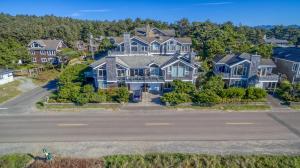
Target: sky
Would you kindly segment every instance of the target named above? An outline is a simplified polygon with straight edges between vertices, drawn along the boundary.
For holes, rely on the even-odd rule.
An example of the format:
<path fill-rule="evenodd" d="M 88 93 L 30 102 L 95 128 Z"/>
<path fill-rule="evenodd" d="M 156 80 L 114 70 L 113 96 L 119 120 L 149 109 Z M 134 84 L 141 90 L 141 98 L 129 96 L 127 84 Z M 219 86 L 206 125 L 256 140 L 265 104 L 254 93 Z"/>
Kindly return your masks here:
<path fill-rule="evenodd" d="M 57 16 L 70 17 L 78 19 L 99 20 L 116 20 L 130 18 L 134 19 L 138 17 L 144 19 L 148 18 L 158 20 L 169 22 L 174 22 L 179 20 L 182 18 L 186 18 L 192 21 L 204 21 L 209 20 L 213 22 L 220 23 L 230 21 L 237 25 L 241 24 L 250 26 L 263 25 L 300 25 L 300 0 L 129 0 L 47 0 L 0 0 L 0 12 L 7 13 L 13 15 L 24 14 L 42 16 L 51 14 Z"/>

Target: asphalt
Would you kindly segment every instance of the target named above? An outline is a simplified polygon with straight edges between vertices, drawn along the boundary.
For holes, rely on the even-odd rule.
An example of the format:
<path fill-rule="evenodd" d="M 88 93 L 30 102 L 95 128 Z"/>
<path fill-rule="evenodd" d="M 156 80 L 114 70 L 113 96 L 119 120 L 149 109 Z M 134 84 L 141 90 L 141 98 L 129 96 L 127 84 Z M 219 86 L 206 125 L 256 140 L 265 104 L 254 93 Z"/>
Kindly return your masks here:
<path fill-rule="evenodd" d="M 36 111 L 35 104 L 36 102 L 40 101 L 40 99 L 50 94 L 56 87 L 56 82 L 58 82 L 54 80 L 41 87 L 38 87 L 36 88 L 26 92 L 11 100 L 4 103 L 0 104 L 0 114 L 17 114 L 30 113 L 34 111 Z"/>
<path fill-rule="evenodd" d="M 77 112 L 39 112 L 34 108 L 34 104 L 43 97 L 49 94 L 55 87 L 55 80 L 46 86 L 37 88 L 25 93 L 18 97 L 10 101 L 0 105 L 0 154 L 24 152 L 35 152 L 39 151 L 46 146 L 58 154 L 67 156 L 90 157 L 94 157 L 102 155 L 153 152 L 181 152 L 204 153 L 215 153 L 219 154 L 228 153 L 239 153 L 254 154 L 258 153 L 269 154 L 300 154 L 300 113 L 283 111 L 279 112 L 235 112 L 191 111 L 185 110 L 179 111 L 170 109 L 166 110 L 152 109 L 143 111 L 139 106 L 135 109 L 121 111 L 107 111 L 95 109 L 94 110 Z"/>

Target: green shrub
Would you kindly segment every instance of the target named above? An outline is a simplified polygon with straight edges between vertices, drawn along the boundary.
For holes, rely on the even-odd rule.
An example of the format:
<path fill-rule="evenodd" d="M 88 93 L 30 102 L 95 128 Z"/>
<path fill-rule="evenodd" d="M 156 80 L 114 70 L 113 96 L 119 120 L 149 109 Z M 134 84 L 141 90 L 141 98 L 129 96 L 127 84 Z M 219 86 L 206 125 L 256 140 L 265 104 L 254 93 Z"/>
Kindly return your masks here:
<path fill-rule="evenodd" d="M 243 88 L 231 87 L 227 89 L 225 89 L 223 90 L 221 96 L 223 98 L 238 99 L 242 99 L 245 94 L 245 89 Z"/>
<path fill-rule="evenodd" d="M 203 104 L 208 104 L 210 105 L 215 104 L 220 102 L 220 98 L 214 91 L 210 90 L 206 90 L 204 91 L 200 91 L 194 95 L 193 100 L 194 103 Z"/>
<path fill-rule="evenodd" d="M 76 101 L 78 96 L 79 96 L 81 88 L 78 84 L 71 83 L 67 83 L 67 84 L 60 87 L 58 93 L 58 98 L 63 99 L 67 99 L 72 101 Z"/>
<path fill-rule="evenodd" d="M 194 93 L 196 89 L 195 85 L 191 82 L 186 82 L 179 80 L 174 80 L 172 83 L 173 91 L 179 93 L 193 94 Z"/>
<path fill-rule="evenodd" d="M 267 96 L 267 92 L 264 89 L 252 87 L 248 87 L 250 88 L 247 88 L 245 94 L 244 99 L 257 100 L 265 98 Z"/>
<path fill-rule="evenodd" d="M 177 105 L 182 103 L 191 102 L 191 99 L 189 95 L 185 93 L 181 93 L 171 92 L 165 94 L 161 97 L 161 101 L 165 103 L 169 103 L 171 105 Z"/>
<path fill-rule="evenodd" d="M 25 154 L 12 154 L 8 155 L 5 155 L 0 157 L 0 168 L 23 168 L 27 166 L 27 165 L 32 159 L 29 155 Z"/>
<path fill-rule="evenodd" d="M 210 90 L 216 93 L 217 94 L 221 93 L 223 90 L 224 86 L 224 82 L 220 76 L 214 76 L 208 79 L 208 80 L 204 82 L 204 84 L 202 88 L 204 90 Z"/>
<path fill-rule="evenodd" d="M 72 101 L 80 105 L 83 105 L 89 102 L 89 97 L 86 96 L 86 94 L 81 93 L 76 97 L 75 101 Z"/>
<path fill-rule="evenodd" d="M 130 94 L 127 88 L 125 87 L 122 87 L 118 88 L 116 96 L 116 101 L 120 103 L 124 103 L 129 101 Z"/>
<path fill-rule="evenodd" d="M 105 94 L 93 93 L 90 98 L 90 103 L 101 103 L 106 102 L 106 95 Z"/>

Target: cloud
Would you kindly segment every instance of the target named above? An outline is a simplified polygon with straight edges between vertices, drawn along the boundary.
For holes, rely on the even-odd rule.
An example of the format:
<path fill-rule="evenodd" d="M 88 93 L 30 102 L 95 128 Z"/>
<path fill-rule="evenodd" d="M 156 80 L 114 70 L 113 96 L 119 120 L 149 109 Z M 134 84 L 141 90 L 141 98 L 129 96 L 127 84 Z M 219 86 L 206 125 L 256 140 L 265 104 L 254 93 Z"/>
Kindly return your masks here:
<path fill-rule="evenodd" d="M 79 10 L 79 12 L 86 13 L 98 13 L 109 12 L 112 10 L 108 9 L 87 9 L 83 10 Z"/>
<path fill-rule="evenodd" d="M 74 13 L 72 13 L 71 16 L 74 17 L 80 16 L 80 13 L 76 12 Z"/>
<path fill-rule="evenodd" d="M 197 6 L 215 6 L 226 5 L 233 4 L 233 2 L 209 2 L 205 3 L 201 3 L 195 4 Z"/>

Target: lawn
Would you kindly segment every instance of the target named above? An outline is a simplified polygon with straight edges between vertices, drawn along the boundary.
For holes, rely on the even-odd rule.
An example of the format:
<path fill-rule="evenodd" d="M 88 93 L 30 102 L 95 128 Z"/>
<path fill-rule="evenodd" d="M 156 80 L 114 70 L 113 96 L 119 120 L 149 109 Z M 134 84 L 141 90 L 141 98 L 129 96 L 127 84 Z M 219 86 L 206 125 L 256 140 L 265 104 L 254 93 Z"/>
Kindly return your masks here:
<path fill-rule="evenodd" d="M 39 160 L 34 162 L 29 165 L 29 168 L 41 168 L 64 167 L 78 167 L 101 168 L 134 168 L 138 167 L 149 168 L 181 167 L 186 168 L 202 168 L 249 168 L 247 167 L 256 168 L 296 168 L 300 167 L 300 156 L 269 155 L 215 155 L 193 154 L 183 154 L 175 153 L 173 154 L 163 153 L 161 154 L 131 155 L 116 155 L 108 156 L 101 158 L 90 159 L 74 158 L 62 158 L 56 157 L 54 160 L 46 162 Z M 12 167 L 19 168 L 25 165 L 30 162 L 31 158 L 25 155 L 8 155 L 0 158 L 1 168 L 8 168 Z"/>
<path fill-rule="evenodd" d="M 169 108 L 182 109 L 186 109 L 203 110 L 216 110 L 233 111 L 250 111 L 265 110 L 269 110 L 270 108 L 270 106 L 268 105 L 260 105 L 244 104 L 240 104 L 234 105 L 236 104 L 230 104 L 226 105 L 222 104 L 223 105 L 205 106 L 189 105 L 185 106 L 181 105 L 175 106 L 169 106 Z"/>
<path fill-rule="evenodd" d="M 118 109 L 123 105 L 119 104 L 90 104 L 80 105 L 76 105 L 72 103 L 68 104 L 48 104 L 39 102 L 36 104 L 37 108 L 42 109 L 62 110 L 66 109 L 76 111 L 80 111 L 80 109 L 110 109 L 114 110 Z"/>
<path fill-rule="evenodd" d="M 27 166 L 27 165 L 32 159 L 29 155 L 25 154 L 10 154 L 12 155 L 8 155 L 0 156 L 0 168 L 23 168 Z"/>
<path fill-rule="evenodd" d="M 17 95 L 21 93 L 21 92 L 22 91 L 18 90 L 18 87 L 20 83 L 20 81 L 15 80 L 15 81 L 2 85 L 0 85 L 0 103 L 1 103 L 10 99 L 17 96 Z"/>
<path fill-rule="evenodd" d="M 41 72 L 36 76 L 32 78 L 34 83 L 38 85 L 42 85 L 49 81 L 54 79 L 57 78 L 60 73 L 58 70 L 54 69 L 50 69 L 50 70 L 43 71 Z"/>

